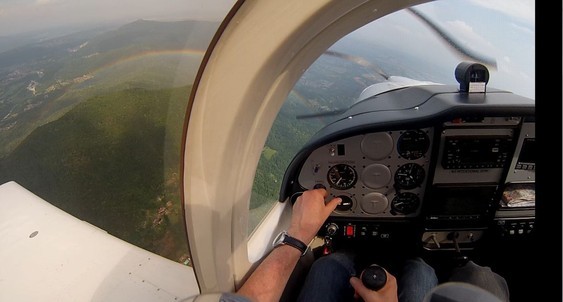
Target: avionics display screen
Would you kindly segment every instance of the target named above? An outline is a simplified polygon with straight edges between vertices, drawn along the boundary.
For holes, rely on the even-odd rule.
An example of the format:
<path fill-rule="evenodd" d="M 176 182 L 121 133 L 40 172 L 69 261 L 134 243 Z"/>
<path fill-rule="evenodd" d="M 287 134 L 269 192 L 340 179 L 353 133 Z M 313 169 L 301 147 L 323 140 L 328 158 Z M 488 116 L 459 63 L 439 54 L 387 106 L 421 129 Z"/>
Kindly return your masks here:
<path fill-rule="evenodd" d="M 459 169 L 482 168 L 495 168 L 502 167 L 505 163 L 509 156 L 510 147 L 513 142 L 512 138 L 508 136 L 454 136 L 446 138 L 445 145 L 444 154 L 442 158 L 442 164 L 445 169 Z"/>
<path fill-rule="evenodd" d="M 494 199 L 498 186 L 486 186 L 484 187 L 470 186 L 468 187 L 436 187 L 431 203 L 430 214 L 432 216 L 453 216 L 482 215 L 486 213 Z"/>
<path fill-rule="evenodd" d="M 536 162 L 536 149 L 535 138 L 528 138 L 524 140 L 518 159 L 518 163 L 521 164 L 535 164 Z"/>

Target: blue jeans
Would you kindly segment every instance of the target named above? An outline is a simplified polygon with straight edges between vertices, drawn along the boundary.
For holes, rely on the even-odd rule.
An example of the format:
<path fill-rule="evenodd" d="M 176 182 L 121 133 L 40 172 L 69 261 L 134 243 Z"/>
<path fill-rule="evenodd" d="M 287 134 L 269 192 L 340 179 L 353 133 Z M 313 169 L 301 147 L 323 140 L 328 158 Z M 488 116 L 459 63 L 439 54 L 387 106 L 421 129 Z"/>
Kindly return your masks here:
<path fill-rule="evenodd" d="M 438 279 L 434 269 L 421 258 L 407 259 L 406 261 L 397 277 L 398 293 L 398 298 L 399 302 L 422 302 L 426 294 L 436 286 L 438 285 Z"/>
<path fill-rule="evenodd" d="M 472 261 L 468 261 L 464 266 L 455 269 L 449 279 L 449 281 L 453 281 L 469 283 L 486 290 L 496 296 L 502 301 L 510 302 L 509 295 L 509 289 L 505 278 L 492 271 L 490 267 L 482 266 L 476 264 Z"/>
<path fill-rule="evenodd" d="M 357 276 L 354 265 L 354 255 L 340 252 L 336 252 L 326 256 L 322 257 L 314 262 L 304 284 L 297 301 L 302 302 L 320 301 L 327 302 L 341 302 L 354 301 L 354 290 L 349 282 L 350 276 Z M 407 260 L 397 277 L 399 302 L 421 302 L 426 294 L 439 283 L 433 268 L 427 264 L 420 258 L 416 258 L 411 260 Z"/>

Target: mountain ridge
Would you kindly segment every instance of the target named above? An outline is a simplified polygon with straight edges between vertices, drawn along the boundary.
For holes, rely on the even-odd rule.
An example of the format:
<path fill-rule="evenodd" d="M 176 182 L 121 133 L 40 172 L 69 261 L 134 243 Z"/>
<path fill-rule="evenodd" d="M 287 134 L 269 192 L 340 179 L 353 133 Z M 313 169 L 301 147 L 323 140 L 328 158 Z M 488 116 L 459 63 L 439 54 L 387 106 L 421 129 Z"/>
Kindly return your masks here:
<path fill-rule="evenodd" d="M 188 20 L 167 22 L 141 19 L 101 33 L 99 30 L 84 31 L 20 47 L 0 54 L 0 143 L 0 158 L 5 156 L 37 127 L 58 118 L 83 100 L 87 99 L 99 93 L 113 90 L 125 83 L 131 87 L 148 87 L 154 89 L 190 84 L 195 77 L 201 58 L 219 23 L 211 21 Z M 176 71 L 182 61 L 182 72 Z"/>

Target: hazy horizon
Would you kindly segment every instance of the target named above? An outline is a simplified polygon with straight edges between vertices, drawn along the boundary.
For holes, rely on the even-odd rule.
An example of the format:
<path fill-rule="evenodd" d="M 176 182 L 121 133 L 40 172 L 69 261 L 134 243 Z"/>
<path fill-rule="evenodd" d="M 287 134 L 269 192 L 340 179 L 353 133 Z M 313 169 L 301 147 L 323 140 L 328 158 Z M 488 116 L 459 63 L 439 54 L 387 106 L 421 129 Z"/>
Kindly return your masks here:
<path fill-rule="evenodd" d="M 138 19 L 157 20 L 194 20 L 221 21 L 236 1 L 232 0 L 164 0 L 157 2 L 149 0 L 124 0 L 120 1 L 106 0 L 87 0 L 83 1 L 61 0 L 0 0 L 0 37 L 10 37 L 42 31 L 59 30 L 74 27 L 81 29 L 107 25 L 133 22 Z"/>

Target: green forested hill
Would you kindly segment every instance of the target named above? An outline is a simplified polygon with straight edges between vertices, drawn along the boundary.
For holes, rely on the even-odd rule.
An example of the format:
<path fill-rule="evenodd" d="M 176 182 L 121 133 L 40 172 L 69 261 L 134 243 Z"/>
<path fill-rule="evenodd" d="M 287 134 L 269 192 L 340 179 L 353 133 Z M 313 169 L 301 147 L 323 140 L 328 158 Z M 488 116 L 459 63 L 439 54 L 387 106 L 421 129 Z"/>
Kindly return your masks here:
<path fill-rule="evenodd" d="M 0 183 L 14 180 L 44 199 L 75 216 L 100 227 L 116 236 L 169 258 L 179 260 L 187 250 L 178 192 L 180 148 L 184 109 L 191 86 L 174 89 L 154 90 L 128 89 L 94 97 L 80 104 L 59 119 L 36 129 L 11 155 L 0 161 Z"/>
<path fill-rule="evenodd" d="M 103 91 L 112 91 L 120 89 L 124 86 L 158 89 L 182 86 L 192 83 L 204 53 L 218 25 L 218 22 L 189 20 L 169 22 L 138 20 L 111 30 L 93 29 L 18 47 L 0 54 L 0 158 L 7 156 L 18 144 L 38 126 L 57 119 L 77 104 Z"/>

